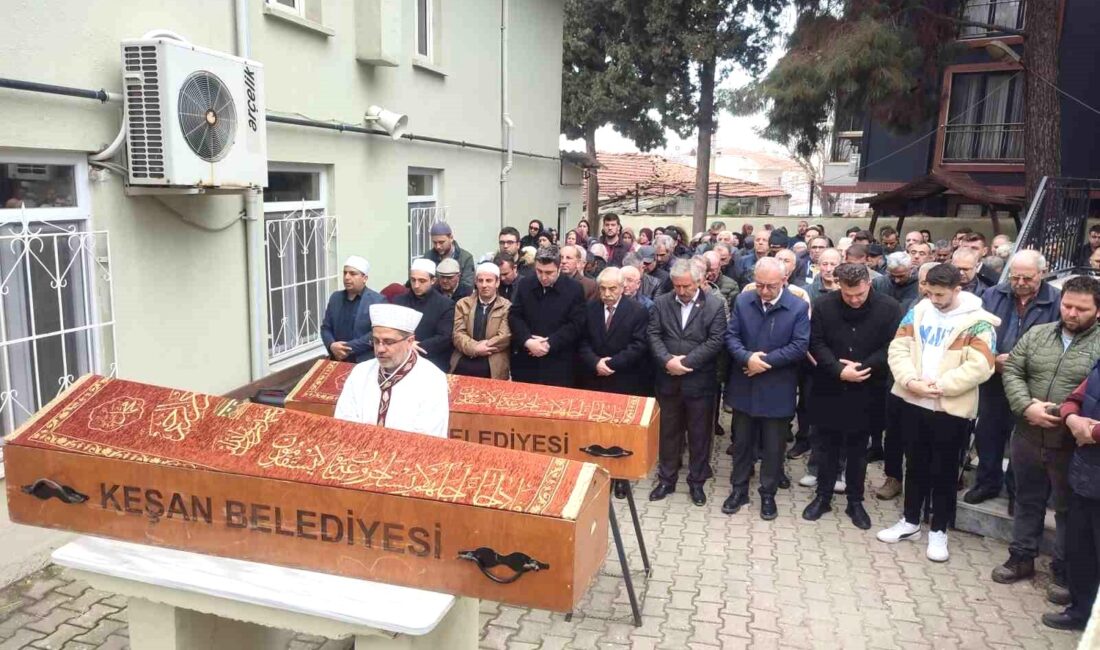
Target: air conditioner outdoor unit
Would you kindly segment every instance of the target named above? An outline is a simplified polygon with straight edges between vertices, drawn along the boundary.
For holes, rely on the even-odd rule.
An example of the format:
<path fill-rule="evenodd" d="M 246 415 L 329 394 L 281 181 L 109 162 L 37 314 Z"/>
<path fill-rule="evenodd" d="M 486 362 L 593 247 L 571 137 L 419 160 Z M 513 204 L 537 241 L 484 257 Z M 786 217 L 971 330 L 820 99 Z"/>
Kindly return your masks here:
<path fill-rule="evenodd" d="M 126 107 L 126 138 L 130 184 L 140 186 L 222 188 L 229 189 L 267 185 L 267 165 L 263 66 L 257 62 L 202 48 L 171 38 L 130 39 L 122 42 L 123 76 Z"/>

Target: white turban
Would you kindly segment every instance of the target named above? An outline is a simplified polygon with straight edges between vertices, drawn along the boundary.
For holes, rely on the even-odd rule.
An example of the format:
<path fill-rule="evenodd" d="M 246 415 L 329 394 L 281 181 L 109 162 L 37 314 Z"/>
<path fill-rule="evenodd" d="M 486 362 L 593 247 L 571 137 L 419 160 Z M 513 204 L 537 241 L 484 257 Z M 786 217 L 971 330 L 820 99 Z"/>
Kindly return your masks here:
<path fill-rule="evenodd" d="M 499 278 L 500 274 L 500 269 L 496 264 L 489 262 L 485 262 L 477 265 L 475 275 L 483 273 L 491 273 Z"/>
<path fill-rule="evenodd" d="M 360 256 L 353 255 L 348 257 L 344 263 L 344 267 L 351 267 L 358 271 L 364 275 L 369 275 L 370 264 L 366 259 Z"/>
<path fill-rule="evenodd" d="M 409 308 L 397 305 L 385 303 L 377 303 L 369 306 L 369 311 L 372 327 L 386 327 L 411 334 L 414 333 L 422 317 L 421 313 Z"/>
<path fill-rule="evenodd" d="M 421 271 L 433 276 L 436 274 L 436 264 L 429 259 L 425 258 L 418 258 L 411 263 L 410 272 L 415 271 Z"/>

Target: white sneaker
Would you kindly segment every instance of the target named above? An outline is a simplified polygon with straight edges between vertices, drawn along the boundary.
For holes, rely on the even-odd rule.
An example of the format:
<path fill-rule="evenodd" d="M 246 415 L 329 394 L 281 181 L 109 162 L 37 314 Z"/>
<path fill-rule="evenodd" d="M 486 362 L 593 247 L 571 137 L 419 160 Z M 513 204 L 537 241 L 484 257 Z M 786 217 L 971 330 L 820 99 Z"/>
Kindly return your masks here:
<path fill-rule="evenodd" d="M 930 531 L 928 537 L 928 545 L 926 555 L 929 560 L 937 562 L 945 562 L 949 559 L 948 544 L 948 536 L 946 532 Z"/>
<path fill-rule="evenodd" d="M 834 493 L 842 494 L 846 492 L 846 482 L 843 480 L 837 480 L 834 485 Z"/>
<path fill-rule="evenodd" d="M 903 518 L 889 528 L 877 532 L 877 540 L 887 543 L 896 543 L 905 540 L 916 540 L 920 538 L 921 529 L 919 525 L 909 523 Z"/>
<path fill-rule="evenodd" d="M 815 487 L 818 482 L 817 476 L 807 474 L 799 479 L 799 485 L 805 487 Z"/>

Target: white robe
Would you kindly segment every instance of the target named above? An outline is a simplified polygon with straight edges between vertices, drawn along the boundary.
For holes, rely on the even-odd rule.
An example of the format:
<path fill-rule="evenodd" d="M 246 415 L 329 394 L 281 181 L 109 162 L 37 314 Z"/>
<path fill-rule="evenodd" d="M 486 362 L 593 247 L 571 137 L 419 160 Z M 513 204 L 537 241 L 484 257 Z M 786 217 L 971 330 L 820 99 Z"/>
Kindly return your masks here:
<path fill-rule="evenodd" d="M 385 426 L 392 429 L 444 438 L 448 437 L 449 402 L 447 376 L 427 359 L 420 357 L 411 372 L 393 386 Z M 356 365 L 348 377 L 336 405 L 334 418 L 368 424 L 377 424 L 378 408 L 381 396 L 378 378 L 378 361 L 374 359 Z"/>

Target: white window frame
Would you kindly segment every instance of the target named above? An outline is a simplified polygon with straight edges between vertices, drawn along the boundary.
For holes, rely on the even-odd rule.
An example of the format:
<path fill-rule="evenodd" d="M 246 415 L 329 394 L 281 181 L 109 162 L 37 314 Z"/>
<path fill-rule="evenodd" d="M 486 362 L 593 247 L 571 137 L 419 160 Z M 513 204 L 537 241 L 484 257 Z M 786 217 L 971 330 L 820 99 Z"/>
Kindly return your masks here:
<path fill-rule="evenodd" d="M 62 221 L 90 221 L 90 193 L 88 179 L 89 173 L 87 159 L 85 155 L 22 149 L 0 149 L 0 164 L 23 162 L 74 167 L 74 188 L 77 206 L 71 207 L 26 208 L 26 220 L 31 221 L 51 222 Z M 23 210 L 19 208 L 4 208 L 0 203 L 0 224 L 17 223 L 24 221 Z"/>
<path fill-rule="evenodd" d="M 289 7 L 275 0 L 266 0 L 267 6 L 275 10 L 287 13 L 288 14 L 302 18 L 305 18 L 304 4 L 307 0 L 294 0 L 294 7 Z"/>
<path fill-rule="evenodd" d="M 91 231 L 90 194 L 87 158 L 85 154 L 19 149 L 0 149 L 0 165 L 12 163 L 46 164 L 73 167 L 75 206 L 60 208 L 0 208 L 0 226 L 22 225 L 15 233 L 0 235 L 0 244 L 6 252 L 17 256 L 15 266 L 0 276 L 0 289 L 6 296 L 12 293 L 6 283 L 21 278 L 32 295 L 36 290 L 26 268 L 38 264 L 51 278 L 50 285 L 56 294 L 60 318 L 59 329 L 40 333 L 35 316 L 23 301 L 12 301 L 10 314 L 0 311 L 0 387 L 0 417 L 8 431 L 16 424 L 16 408 L 25 416 L 55 396 L 43 393 L 37 341 L 60 336 L 62 341 L 62 374 L 56 382 L 58 392 L 69 386 L 83 370 L 67 366 L 68 336 L 83 334 L 86 338 L 73 351 L 87 371 L 112 376 L 117 375 L 113 288 L 111 284 L 110 244 L 107 231 Z M 32 365 L 32 395 L 21 395 L 14 386 L 12 368 L 15 363 Z M 30 332 L 9 340 L 9 323 L 29 322 Z M 82 288 L 75 304 L 68 303 L 61 293 L 64 287 Z M 54 251 L 54 262 L 52 270 L 37 254 L 50 248 Z M 73 259 L 63 268 L 58 254 L 66 246 Z M 16 353 L 11 346 L 30 343 L 30 350 Z M 71 313 L 64 318 L 67 309 L 83 311 L 82 319 Z M 31 355 L 21 361 L 12 361 L 13 354 Z"/>
<path fill-rule="evenodd" d="M 418 225 L 429 227 L 433 224 L 447 220 L 447 208 L 441 205 L 441 181 L 444 170 L 428 168 L 408 167 L 407 176 L 416 175 L 432 176 L 432 195 L 408 195 L 407 199 L 408 209 L 408 236 L 410 261 L 427 254 L 431 250 L 430 242 L 426 249 L 417 254 L 416 247 L 414 242 L 417 232 Z M 433 203 L 433 207 L 411 207 L 417 203 Z M 424 212 L 414 213 L 413 210 L 428 211 Z"/>
<path fill-rule="evenodd" d="M 433 23 L 435 16 L 434 0 L 423 0 L 426 10 L 426 19 L 424 22 L 426 31 L 425 38 L 427 52 L 421 52 L 419 47 L 420 41 L 420 26 L 421 22 L 420 9 L 421 0 L 414 0 L 414 54 L 417 59 L 431 63 L 434 59 L 434 27 Z"/>
<path fill-rule="evenodd" d="M 329 169 L 323 165 L 301 163 L 269 162 L 269 172 L 318 173 L 318 200 L 264 202 L 263 210 L 265 215 L 264 232 L 264 255 L 267 308 L 267 319 L 263 335 L 267 341 L 268 367 L 274 372 L 296 364 L 303 360 L 325 353 L 324 345 L 320 335 L 320 327 L 324 317 L 324 310 L 329 295 L 336 290 L 340 273 L 336 265 L 338 261 L 334 252 L 338 247 L 338 219 L 328 210 L 329 188 Z M 270 237 L 273 232 L 266 218 L 269 213 L 303 212 L 301 219 L 318 219 L 307 215 L 321 211 L 324 221 L 317 224 L 324 226 L 323 233 L 327 233 L 330 239 L 322 248 L 326 251 L 325 274 L 315 281 L 322 282 L 323 296 L 318 313 L 309 315 L 316 321 L 318 334 L 315 340 L 278 352 L 273 352 L 274 339 L 279 333 L 271 307 L 272 293 L 294 285 L 284 285 L 273 288 L 271 283 L 269 255 Z"/>

